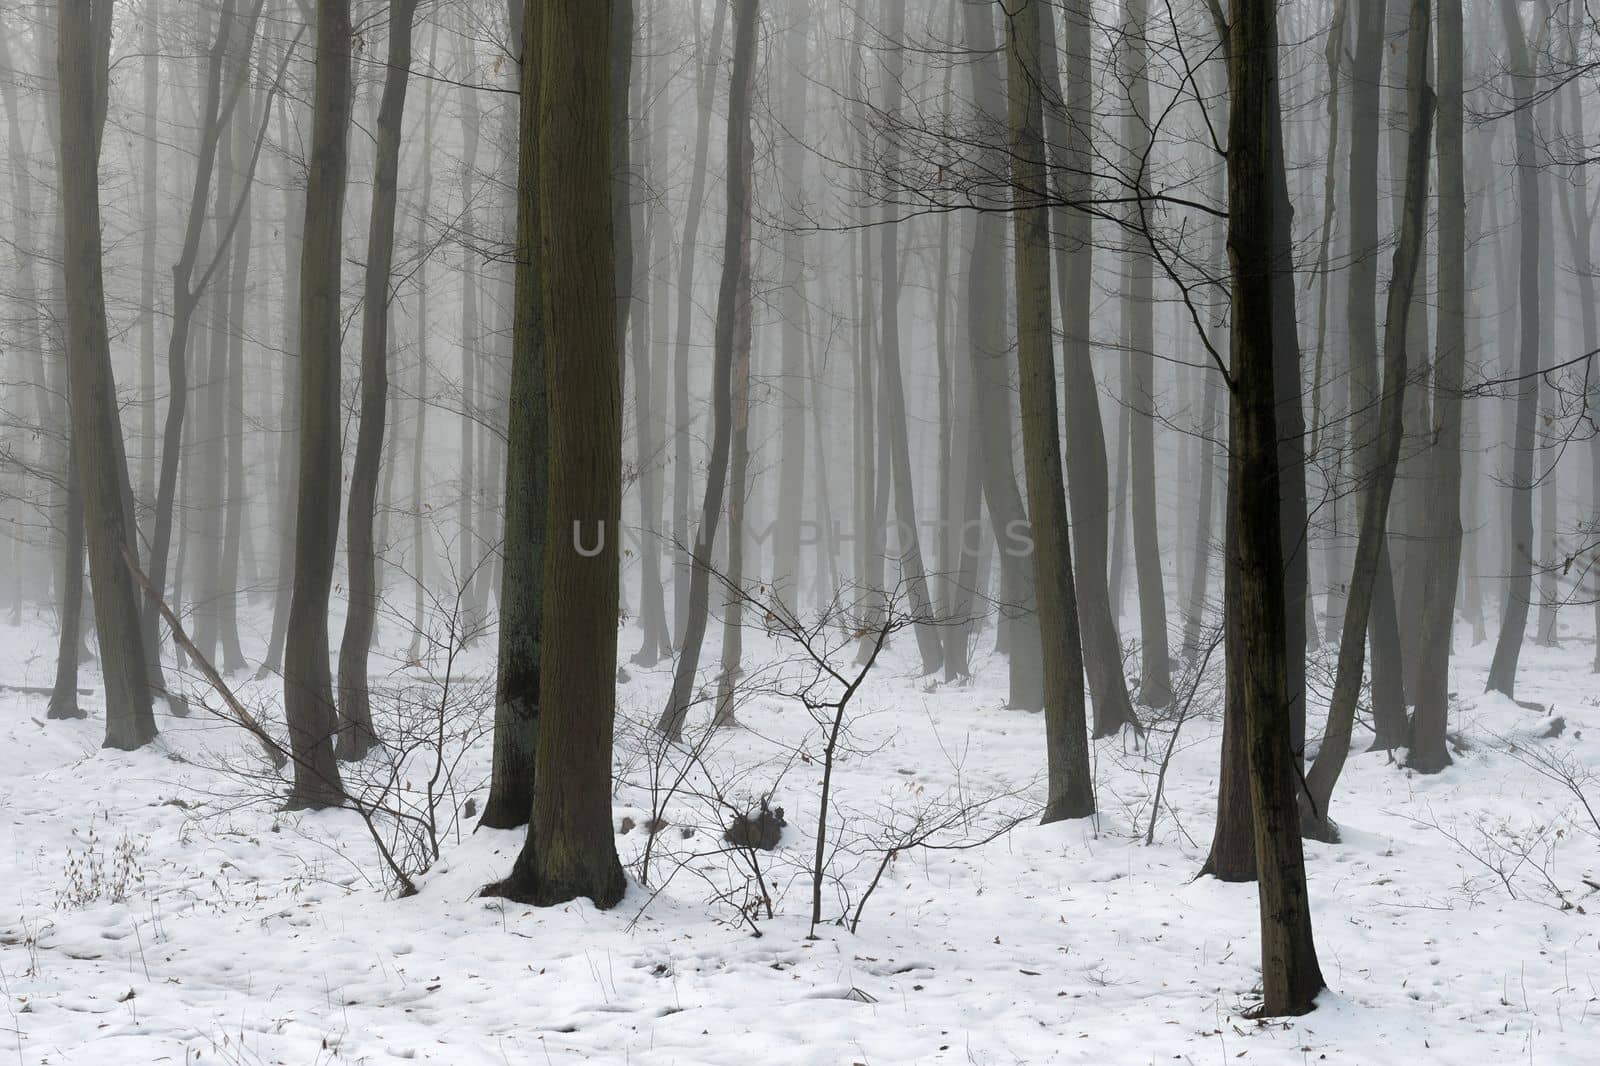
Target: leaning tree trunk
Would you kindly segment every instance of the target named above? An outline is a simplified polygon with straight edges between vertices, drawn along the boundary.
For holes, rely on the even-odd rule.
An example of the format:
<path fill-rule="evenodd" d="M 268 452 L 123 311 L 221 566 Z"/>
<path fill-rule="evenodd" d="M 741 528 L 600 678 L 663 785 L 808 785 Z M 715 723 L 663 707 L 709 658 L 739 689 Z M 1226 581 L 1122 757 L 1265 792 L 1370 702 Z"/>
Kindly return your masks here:
<path fill-rule="evenodd" d="M 373 184 L 364 285 L 360 383 L 360 417 L 347 511 L 348 610 L 339 653 L 338 688 L 339 733 L 336 754 L 347 761 L 361 759 L 376 741 L 371 712 L 367 665 L 378 608 L 377 549 L 373 539 L 374 507 L 382 457 L 388 399 L 388 328 L 402 126 L 412 53 L 412 26 L 417 0 L 390 0 L 386 76 L 377 118 Z"/>
<path fill-rule="evenodd" d="M 535 905 L 556 905 L 584 895 L 604 909 L 619 903 L 627 884 L 616 853 L 611 813 L 611 761 L 615 704 L 621 498 L 621 370 L 616 331 L 610 121 L 612 102 L 608 66 L 613 28 L 610 2 L 547 0 L 541 13 L 528 8 L 527 21 L 539 21 L 537 147 L 546 388 L 561 400 L 548 408 L 549 473 L 543 572 L 545 602 L 553 607 L 541 650 L 540 720 L 533 801 L 527 838 L 509 879 L 493 890 Z"/>
<path fill-rule="evenodd" d="M 340 409 L 340 304 L 344 199 L 348 157 L 347 134 L 351 109 L 351 25 L 349 0 L 318 0 L 313 126 L 305 202 L 300 300 L 301 339 L 300 398 L 301 421 L 293 588 L 284 662 L 284 704 L 294 764 L 294 782 L 289 799 L 290 806 L 317 808 L 341 803 L 343 790 L 333 746 L 338 725 L 329 663 L 328 610 L 337 546 L 341 484 Z"/>
<path fill-rule="evenodd" d="M 1485 688 L 1514 699 L 1517 669 L 1524 638 L 1532 589 L 1533 549 L 1532 495 L 1537 406 L 1541 301 L 1539 269 L 1541 235 L 1539 228 L 1539 161 L 1532 106 L 1535 83 L 1533 67 L 1516 0 L 1501 0 L 1501 12 L 1510 60 L 1509 72 L 1515 136 L 1515 161 L 1518 177 L 1520 292 L 1517 380 L 1511 389 L 1516 398 L 1512 477 L 1512 502 L 1508 526 L 1512 571 L 1506 588 L 1501 627 Z"/>
<path fill-rule="evenodd" d="M 156 734 L 138 603 L 128 566 L 137 559 L 137 542 L 106 319 L 98 185 L 101 141 L 105 121 L 113 8 L 110 0 L 60 3 L 57 43 L 60 122 L 61 203 L 65 228 L 63 271 L 67 323 L 72 459 L 80 484 L 106 704 L 105 746 L 130 750 L 150 742 Z"/>
<path fill-rule="evenodd" d="M 1040 0 L 1024 0 L 1008 19 L 1008 117 L 1015 256 L 1018 355 L 1026 476 L 1043 661 L 1048 789 L 1043 822 L 1091 815 L 1095 805 L 1086 734 L 1082 663 L 1059 438 L 1050 308 L 1050 237 L 1043 137 Z"/>
<path fill-rule="evenodd" d="M 1347 286 L 1347 321 L 1350 370 L 1348 411 L 1352 412 L 1352 469 L 1373 470 L 1378 437 L 1378 343 L 1375 311 L 1380 250 L 1377 216 L 1378 160 L 1381 84 L 1384 44 L 1384 1 L 1375 0 L 1361 5 L 1357 13 L 1356 47 L 1351 69 L 1351 115 L 1348 195 L 1350 256 Z M 1385 723 L 1404 722 L 1405 708 L 1392 578 L 1386 544 L 1379 555 L 1372 613 L 1367 626 L 1372 644 L 1372 699 L 1375 718 Z"/>
<path fill-rule="evenodd" d="M 713 0 L 715 8 L 711 38 L 698 70 L 696 142 L 678 264 L 673 368 L 674 456 L 672 528 L 674 568 L 673 586 L 674 594 L 673 634 L 681 645 L 689 623 L 693 552 L 689 535 L 691 479 L 694 462 L 691 454 L 689 372 L 689 347 L 692 339 L 694 279 L 699 229 L 704 205 L 710 132 L 717 74 L 721 67 L 727 0 Z M 694 11 L 694 24 L 698 37 L 701 11 L 697 0 Z"/>
<path fill-rule="evenodd" d="M 1318 755 L 1306 775 L 1302 797 L 1302 820 L 1307 834 L 1322 840 L 1337 840 L 1337 831 L 1329 815 L 1329 801 L 1347 756 L 1363 676 L 1369 617 L 1377 581 L 1382 577 L 1379 565 L 1387 531 L 1387 516 L 1402 445 L 1405 389 L 1408 364 L 1409 324 L 1418 265 L 1424 243 L 1429 172 L 1428 161 L 1434 102 L 1427 78 L 1429 19 L 1428 0 L 1411 0 L 1407 62 L 1407 145 L 1402 226 L 1394 256 L 1385 317 L 1385 369 L 1373 466 L 1361 471 L 1364 482 L 1358 539 L 1327 722 Z"/>
<path fill-rule="evenodd" d="M 751 136 L 750 125 L 756 25 L 758 19 L 757 0 L 736 0 L 734 65 L 731 76 L 727 144 L 729 167 L 723 267 L 717 307 L 712 376 L 714 430 L 699 528 L 696 535 L 690 578 L 689 611 L 670 694 L 656 728 L 672 739 L 680 738 L 694 695 L 694 688 L 708 619 L 713 548 L 727 485 L 729 456 L 732 442 L 732 383 L 738 307 L 744 270 L 745 231 L 750 225 L 749 183 L 741 174 Z"/>
<path fill-rule="evenodd" d="M 1276 3 L 1272 0 L 1232 0 L 1227 48 L 1230 79 L 1229 204 L 1229 254 L 1233 277 L 1231 468 L 1231 555 L 1239 571 L 1227 608 L 1244 638 L 1240 655 L 1228 657 L 1228 669 L 1242 695 L 1257 857 L 1262 959 L 1262 1017 L 1302 1014 L 1312 1009 L 1324 984 L 1314 948 L 1302 848 L 1294 809 L 1298 772 L 1290 744 L 1286 684 L 1286 645 L 1276 637 L 1284 631 L 1284 580 L 1280 518 L 1276 370 L 1273 224 L 1277 195 L 1272 169 L 1283 158 L 1272 150 L 1277 59 Z"/>

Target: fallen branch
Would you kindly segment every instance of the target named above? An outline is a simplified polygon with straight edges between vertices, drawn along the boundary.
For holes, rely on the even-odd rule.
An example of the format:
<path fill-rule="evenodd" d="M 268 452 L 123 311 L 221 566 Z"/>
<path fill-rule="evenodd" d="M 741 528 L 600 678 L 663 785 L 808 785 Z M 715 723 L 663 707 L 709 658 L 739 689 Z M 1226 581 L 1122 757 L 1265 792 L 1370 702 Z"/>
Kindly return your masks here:
<path fill-rule="evenodd" d="M 252 734 L 276 769 L 282 769 L 290 759 L 280 744 L 270 736 L 255 718 L 240 702 L 207 657 L 192 643 L 176 614 L 142 571 L 124 543 L 121 547 L 123 558 L 133 577 L 151 599 L 171 630 L 174 640 L 191 657 L 211 686 L 229 707 L 237 723 Z"/>

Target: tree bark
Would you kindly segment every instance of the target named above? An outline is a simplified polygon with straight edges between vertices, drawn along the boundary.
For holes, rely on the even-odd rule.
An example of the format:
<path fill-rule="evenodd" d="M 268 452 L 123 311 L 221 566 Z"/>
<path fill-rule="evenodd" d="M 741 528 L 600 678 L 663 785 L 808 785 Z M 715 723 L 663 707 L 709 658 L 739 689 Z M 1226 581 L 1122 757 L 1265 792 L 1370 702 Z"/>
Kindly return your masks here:
<path fill-rule="evenodd" d="M 1276 200 L 1272 128 L 1280 123 L 1273 106 L 1277 64 L 1276 4 L 1271 0 L 1231 0 L 1228 57 L 1230 90 L 1229 191 L 1229 254 L 1233 278 L 1231 477 L 1233 482 L 1230 554 L 1238 567 L 1237 591 L 1226 607 L 1239 626 L 1243 654 L 1229 656 L 1228 667 L 1242 694 L 1257 858 L 1262 949 L 1262 1017 L 1307 1013 L 1324 985 L 1313 942 L 1302 847 L 1295 816 L 1296 766 L 1290 746 L 1284 642 L 1276 638 L 1285 628 L 1279 477 L 1274 318 L 1279 311 L 1274 291 L 1273 223 Z"/>
<path fill-rule="evenodd" d="M 1043 137 L 1040 0 L 1021 0 L 1008 17 L 1008 99 L 1020 382 L 1026 477 L 1043 662 L 1048 786 L 1043 822 L 1086 816 L 1095 811 L 1085 720 L 1083 668 L 1060 450 L 1050 310 L 1050 237 Z"/>
<path fill-rule="evenodd" d="M 364 284 L 360 376 L 360 416 L 347 510 L 348 610 L 339 652 L 338 687 L 339 734 L 335 753 L 343 760 L 360 760 L 377 740 L 371 715 L 367 665 L 378 608 L 377 549 L 373 539 L 374 508 L 382 459 L 388 401 L 388 326 L 394 252 L 399 159 L 412 52 L 412 31 L 416 0 L 390 0 L 389 9 L 387 65 L 376 125 L 376 145 Z"/>
<path fill-rule="evenodd" d="M 329 660 L 328 609 L 337 545 L 341 483 L 340 410 L 341 321 L 339 316 L 345 183 L 348 159 L 347 135 L 351 109 L 351 26 L 349 0 L 318 0 L 313 125 L 305 204 L 301 276 L 300 435 L 294 578 L 284 662 L 284 703 L 295 770 L 289 806 L 316 808 L 340 804 L 344 795 L 333 747 L 338 726 Z"/>
<path fill-rule="evenodd" d="M 1532 108 L 1535 85 L 1534 69 L 1516 0 L 1501 0 L 1500 8 L 1510 61 L 1509 76 L 1515 139 L 1515 164 L 1518 176 L 1519 288 L 1518 379 L 1510 389 L 1516 400 L 1511 482 L 1512 502 L 1508 519 L 1510 578 L 1506 587 L 1501 626 L 1485 689 L 1514 699 L 1517 669 L 1525 633 L 1532 587 L 1533 549 L 1532 492 L 1538 391 L 1539 331 L 1541 308 L 1538 150 Z"/>
<path fill-rule="evenodd" d="M 57 33 L 61 200 L 65 229 L 63 269 L 67 324 L 72 461 L 79 479 L 106 704 L 105 746 L 130 750 L 150 742 L 156 734 L 138 602 L 123 552 L 138 550 L 106 318 L 100 223 L 99 172 L 101 141 L 106 115 L 113 8 L 110 0 L 61 0 Z"/>
<path fill-rule="evenodd" d="M 509 879 L 491 890 L 542 907 L 585 896 L 604 909 L 618 903 L 627 885 L 615 850 L 611 802 L 611 755 L 615 713 L 622 419 L 612 223 L 613 176 L 609 130 L 613 103 L 608 69 L 613 25 L 610 0 L 553 0 L 544 4 L 538 55 L 538 174 L 547 394 L 562 401 L 549 406 L 548 488 L 543 580 L 546 604 L 556 607 L 544 632 L 540 660 L 540 722 L 529 833 Z"/>
<path fill-rule="evenodd" d="M 732 400 L 737 317 L 745 266 L 742 262 L 750 219 L 749 184 L 740 173 L 750 141 L 751 97 L 758 0 L 736 0 L 734 61 L 731 76 L 727 144 L 729 169 L 723 267 L 717 307 L 713 371 L 713 435 L 699 528 L 696 535 L 690 580 L 689 611 L 669 698 L 656 727 L 670 739 L 680 738 L 694 695 L 694 688 L 708 619 L 712 554 L 726 490 L 733 429 Z"/>

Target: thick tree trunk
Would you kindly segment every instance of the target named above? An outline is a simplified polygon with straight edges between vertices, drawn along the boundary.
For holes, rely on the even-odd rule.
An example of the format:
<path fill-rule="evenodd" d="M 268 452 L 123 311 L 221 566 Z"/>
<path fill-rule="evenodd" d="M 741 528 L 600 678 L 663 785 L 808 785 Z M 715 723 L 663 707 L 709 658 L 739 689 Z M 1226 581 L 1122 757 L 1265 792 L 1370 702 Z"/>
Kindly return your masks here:
<path fill-rule="evenodd" d="M 610 137 L 611 92 L 608 65 L 613 28 L 611 4 L 589 0 L 553 0 L 544 4 L 538 56 L 538 179 L 547 393 L 562 400 L 549 406 L 549 473 L 544 554 L 544 600 L 561 612 L 543 632 L 540 673 L 540 722 L 529 833 L 509 879 L 493 890 L 535 905 L 556 905 L 584 895 L 604 909 L 620 902 L 627 884 L 615 851 L 611 801 L 611 757 L 615 709 L 622 423 L 619 349 L 616 328 Z"/>
<path fill-rule="evenodd" d="M 801 532 L 805 490 L 805 446 L 804 389 L 805 337 L 801 329 L 805 313 L 804 247 L 801 234 L 804 190 L 807 87 L 811 75 L 806 66 L 811 4 L 808 0 L 790 0 L 786 7 L 784 95 L 782 101 L 781 173 L 784 228 L 782 240 L 782 324 L 780 333 L 781 409 L 778 488 L 773 567 L 770 574 L 774 593 L 793 609 L 798 606 L 801 577 Z"/>
<path fill-rule="evenodd" d="M 1050 310 L 1050 238 L 1043 135 L 1040 0 L 1023 0 L 1008 18 L 1008 118 L 1014 229 L 1018 353 L 1026 477 L 1043 662 L 1048 788 L 1043 822 L 1092 815 L 1095 805 L 1086 734 L 1083 669 L 1060 450 Z"/>
<path fill-rule="evenodd" d="M 340 305 L 344 200 L 348 155 L 347 135 L 351 110 L 351 28 L 349 0 L 318 0 L 313 124 L 305 203 L 301 275 L 300 434 L 294 580 L 284 662 L 284 703 L 295 769 L 289 806 L 314 808 L 340 804 L 343 790 L 333 749 L 338 723 L 329 661 L 328 610 L 337 546 L 341 484 L 340 407 Z"/>

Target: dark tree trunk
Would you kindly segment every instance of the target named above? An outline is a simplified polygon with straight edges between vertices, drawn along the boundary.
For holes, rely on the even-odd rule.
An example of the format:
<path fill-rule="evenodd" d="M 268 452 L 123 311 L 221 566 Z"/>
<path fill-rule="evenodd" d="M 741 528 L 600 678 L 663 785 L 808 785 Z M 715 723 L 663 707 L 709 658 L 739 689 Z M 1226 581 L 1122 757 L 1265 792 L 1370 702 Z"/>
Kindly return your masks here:
<path fill-rule="evenodd" d="M 351 110 L 351 25 L 349 0 L 318 0 L 313 126 L 305 204 L 300 299 L 301 342 L 300 391 L 301 422 L 293 588 L 284 662 L 284 701 L 295 771 L 289 806 L 317 808 L 341 803 L 343 791 L 333 746 L 338 726 L 329 660 L 328 608 L 337 546 L 341 484 L 340 409 L 341 320 L 340 307 L 344 200 L 348 155 L 347 135 Z"/>
<path fill-rule="evenodd" d="M 1040 0 L 1024 0 L 1008 19 L 1008 99 L 1020 382 L 1026 477 L 1043 662 L 1048 788 L 1043 822 L 1092 815 L 1095 804 L 1086 733 L 1083 668 L 1059 441 L 1050 306 L 1050 236 L 1043 137 Z"/>
<path fill-rule="evenodd" d="M 612 223 L 613 176 L 609 134 L 612 97 L 608 67 L 613 29 L 611 4 L 584 0 L 553 0 L 543 6 L 538 57 L 538 178 L 547 394 L 562 400 L 550 406 L 544 585 L 545 602 L 555 608 L 542 635 L 536 782 L 527 838 L 509 879 L 491 889 L 522 901 L 553 906 L 584 895 L 604 909 L 619 903 L 627 884 L 615 851 L 611 801 L 611 756 L 615 712 L 622 422 Z"/>
<path fill-rule="evenodd" d="M 347 511 L 348 610 L 339 653 L 338 688 L 339 731 L 337 757 L 348 760 L 361 759 L 377 740 L 371 715 L 367 665 L 378 610 L 377 549 L 373 539 L 374 510 L 386 428 L 389 366 L 388 337 L 402 125 L 412 56 L 412 26 L 417 0 L 390 0 L 387 61 L 377 120 L 373 185 L 364 283 L 360 383 L 360 417 Z"/>
<path fill-rule="evenodd" d="M 1284 643 L 1276 637 L 1285 631 L 1275 358 L 1274 213 L 1277 197 L 1273 143 L 1279 118 L 1274 107 L 1277 72 L 1276 4 L 1271 0 L 1231 0 L 1227 50 L 1230 76 L 1229 207 L 1229 254 L 1233 277 L 1231 476 L 1233 480 L 1230 555 L 1238 568 L 1237 593 L 1226 606 L 1244 636 L 1242 654 L 1227 661 L 1242 698 L 1257 858 L 1262 949 L 1262 1016 L 1297 1015 L 1311 1010 L 1324 984 L 1314 948 L 1295 798 L 1299 778 L 1290 744 Z"/>
<path fill-rule="evenodd" d="M 545 377 L 543 291 L 540 251 L 542 240 L 538 178 L 540 69 L 543 0 L 516 0 L 524 6 L 522 46 L 513 335 L 505 491 L 503 563 L 500 585 L 496 700 L 490 790 L 479 825 L 508 829 L 527 823 L 532 807 L 538 743 L 545 517 L 548 497 L 548 410 Z"/>
<path fill-rule="evenodd" d="M 1463 108 L 1463 0 L 1439 0 L 1437 65 L 1438 243 L 1438 299 L 1434 398 L 1425 535 L 1427 572 L 1423 597 L 1415 710 L 1409 726 L 1407 766 L 1424 773 L 1437 772 L 1452 763 L 1446 736 L 1449 695 L 1449 671 L 1462 540 L 1461 505 L 1462 471 L 1462 385 L 1466 356 L 1466 227 Z"/>
<path fill-rule="evenodd" d="M 64 219 L 63 276 L 67 322 L 72 459 L 80 485 L 106 705 L 105 746 L 131 751 L 156 737 L 141 619 L 127 560 L 137 560 L 137 543 L 106 320 L 100 224 L 99 185 L 100 148 L 106 113 L 113 9 L 110 0 L 61 0 L 57 35 L 60 124 L 61 203 Z"/>

